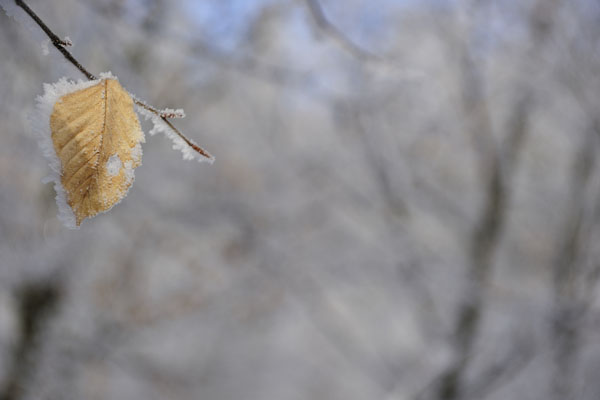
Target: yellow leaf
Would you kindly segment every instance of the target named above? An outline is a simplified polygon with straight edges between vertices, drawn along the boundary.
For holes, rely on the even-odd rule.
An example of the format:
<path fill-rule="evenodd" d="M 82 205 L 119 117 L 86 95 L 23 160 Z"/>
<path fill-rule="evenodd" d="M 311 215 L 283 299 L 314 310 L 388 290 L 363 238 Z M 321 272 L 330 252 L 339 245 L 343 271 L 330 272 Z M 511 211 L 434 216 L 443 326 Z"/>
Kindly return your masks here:
<path fill-rule="evenodd" d="M 122 87 L 116 79 L 105 78 L 90 86 L 64 95 L 54 104 L 50 118 L 50 127 L 53 146 L 60 163 L 60 180 L 66 196 L 66 200 L 73 212 L 78 227 L 84 219 L 108 210 L 125 196 L 133 180 L 133 169 L 141 164 L 141 149 L 140 144 L 144 139 L 131 97 Z"/>

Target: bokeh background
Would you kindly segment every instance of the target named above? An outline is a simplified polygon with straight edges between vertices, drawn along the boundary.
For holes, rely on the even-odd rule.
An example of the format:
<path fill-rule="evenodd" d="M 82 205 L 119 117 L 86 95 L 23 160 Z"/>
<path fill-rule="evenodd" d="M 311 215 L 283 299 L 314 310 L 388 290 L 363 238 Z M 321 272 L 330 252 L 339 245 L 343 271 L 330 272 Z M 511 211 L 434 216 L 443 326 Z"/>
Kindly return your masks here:
<path fill-rule="evenodd" d="M 72 52 L 93 74 L 111 70 L 128 90 L 157 107 L 185 108 L 188 117 L 173 123 L 217 157 L 213 166 L 183 160 L 164 136 L 147 137 L 142 166 L 126 199 L 108 213 L 85 222 L 79 231 L 68 230 L 59 225 L 52 186 L 41 182 L 49 171 L 28 121 L 44 82 L 83 78 L 21 13 L 21 24 L 0 12 L 0 399 L 274 399 L 278 400 L 429 399 L 598 399 L 600 395 L 600 302 L 598 298 L 600 211 L 600 6 L 595 0 L 414 0 L 29 0 L 29 4 L 59 36 L 73 39 Z"/>

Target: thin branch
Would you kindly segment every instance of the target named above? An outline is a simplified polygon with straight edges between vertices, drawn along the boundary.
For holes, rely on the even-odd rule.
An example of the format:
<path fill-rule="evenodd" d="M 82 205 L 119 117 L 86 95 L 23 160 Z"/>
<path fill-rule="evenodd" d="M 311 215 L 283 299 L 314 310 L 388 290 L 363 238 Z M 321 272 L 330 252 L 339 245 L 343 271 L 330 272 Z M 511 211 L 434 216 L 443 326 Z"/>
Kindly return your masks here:
<path fill-rule="evenodd" d="M 15 4 L 20 7 L 34 20 L 50 39 L 52 43 L 65 58 L 70 62 L 83 74 L 90 80 L 95 80 L 98 78 L 88 71 L 65 47 L 73 45 L 69 39 L 62 39 L 52 31 L 34 11 L 22 0 L 15 0 Z M 159 117 L 189 146 L 201 155 L 211 160 L 214 159 L 212 155 L 189 139 L 178 130 L 167 118 L 180 117 L 175 113 L 166 113 L 157 109 L 134 97 L 133 100 L 135 104 L 151 112 Z"/>
<path fill-rule="evenodd" d="M 214 160 L 214 157 L 202 148 L 193 142 L 181 133 L 168 119 L 161 115 L 161 119 L 180 137 L 185 141 L 187 145 L 188 145 L 197 152 L 206 158 L 210 160 Z"/>
<path fill-rule="evenodd" d="M 23 0 L 15 0 L 16 5 L 22 8 L 40 27 L 50 39 L 52 43 L 63 55 L 66 59 L 70 62 L 90 80 L 98 79 L 81 65 L 65 47 L 71 45 L 71 41 L 60 39 L 35 13 Z"/>
<path fill-rule="evenodd" d="M 209 153 L 189 139 L 178 130 L 167 118 L 165 112 L 157 109 L 134 97 L 133 96 L 133 100 L 135 104 L 147 110 L 160 117 L 162 121 L 166 123 L 185 143 L 197 152 L 206 158 L 210 160 L 214 160 L 214 157 Z M 172 114 L 176 117 L 180 117 L 178 115 Z"/>
<path fill-rule="evenodd" d="M 464 399 L 466 394 L 471 388 L 467 387 L 465 378 L 474 355 L 475 344 L 481 329 L 481 322 L 487 296 L 487 282 L 491 277 L 494 253 L 500 242 L 502 234 L 507 223 L 509 207 L 512 197 L 511 179 L 515 175 L 521 151 L 529 129 L 528 125 L 534 92 L 530 85 L 526 85 L 511 115 L 506 148 L 501 148 L 493 137 L 492 127 L 486 107 L 486 99 L 482 92 L 479 72 L 465 41 L 460 41 L 463 65 L 463 110 L 474 120 L 469 129 L 478 154 L 482 181 L 485 186 L 486 200 L 473 232 L 470 251 L 469 285 L 460 305 L 454 324 L 453 335 L 456 358 L 444 372 L 434 380 L 436 387 L 435 399 L 451 400 Z M 534 59 L 551 31 L 547 29 L 540 36 L 535 31 L 531 33 L 534 41 L 525 59 Z M 539 4 L 546 4 L 544 0 L 538 0 Z"/>

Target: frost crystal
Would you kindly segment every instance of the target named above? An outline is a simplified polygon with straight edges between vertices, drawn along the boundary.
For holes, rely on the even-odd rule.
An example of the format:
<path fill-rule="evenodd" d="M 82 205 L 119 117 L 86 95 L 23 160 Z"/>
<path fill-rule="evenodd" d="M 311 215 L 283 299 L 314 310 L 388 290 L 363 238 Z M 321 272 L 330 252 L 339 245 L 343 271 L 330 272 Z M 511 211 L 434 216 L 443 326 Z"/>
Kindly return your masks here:
<path fill-rule="evenodd" d="M 160 110 L 161 117 L 162 116 L 166 118 L 185 118 L 185 113 L 183 109 L 175 109 L 165 108 L 167 109 Z"/>
<path fill-rule="evenodd" d="M 125 181 L 127 185 L 132 182 L 133 182 L 134 178 L 134 171 L 131 160 L 124 163 L 124 171 L 126 179 Z"/>
<path fill-rule="evenodd" d="M 133 149 L 132 148 L 131 156 L 134 162 L 138 162 L 141 161 L 142 155 L 142 148 L 140 143 L 137 143 Z"/>
<path fill-rule="evenodd" d="M 117 154 L 113 154 L 107 161 L 106 166 L 107 172 L 109 176 L 114 176 L 118 175 L 120 170 L 122 166 L 122 164 L 121 160 Z"/>
<path fill-rule="evenodd" d="M 159 115 L 157 115 L 141 106 L 136 105 L 137 112 L 143 116 L 146 120 L 150 120 L 154 126 L 149 132 L 150 135 L 154 135 L 157 133 L 161 132 L 173 142 L 172 149 L 181 151 L 184 160 L 191 160 L 195 159 L 201 162 L 208 162 L 212 164 L 214 162 L 214 158 L 207 158 L 198 153 L 191 147 L 166 124 Z M 170 111 L 179 112 L 184 115 L 183 110 L 172 110 L 166 109 Z"/>
<path fill-rule="evenodd" d="M 44 84 L 44 93 L 36 98 L 36 112 L 31 118 L 32 129 L 38 136 L 40 149 L 48 161 L 51 169 L 50 175 L 42 181 L 45 183 L 54 182 L 54 186 L 56 193 L 56 198 L 58 209 L 58 219 L 66 226 L 73 229 L 77 229 L 75 216 L 72 209 L 67 202 L 66 193 L 61 182 L 61 162 L 57 155 L 51 138 L 50 125 L 50 117 L 52 113 L 54 105 L 62 96 L 79 90 L 87 88 L 99 83 L 99 80 L 93 81 L 71 81 L 64 77 L 54 84 Z"/>
<path fill-rule="evenodd" d="M 57 155 L 51 138 L 50 125 L 50 119 L 55 103 L 62 97 L 66 95 L 98 84 L 102 79 L 110 78 L 117 79 L 109 72 L 101 74 L 101 78 L 93 81 L 84 81 L 80 80 L 76 81 L 70 80 L 64 77 L 54 84 L 43 84 L 44 94 L 36 97 L 36 111 L 30 118 L 33 131 L 38 135 L 40 149 L 48 161 L 51 171 L 49 176 L 43 179 L 43 183 L 48 183 L 53 182 L 56 193 L 56 200 L 58 208 L 58 218 L 67 228 L 77 229 L 76 219 L 72 209 L 68 204 L 65 190 L 61 182 L 61 162 Z"/>

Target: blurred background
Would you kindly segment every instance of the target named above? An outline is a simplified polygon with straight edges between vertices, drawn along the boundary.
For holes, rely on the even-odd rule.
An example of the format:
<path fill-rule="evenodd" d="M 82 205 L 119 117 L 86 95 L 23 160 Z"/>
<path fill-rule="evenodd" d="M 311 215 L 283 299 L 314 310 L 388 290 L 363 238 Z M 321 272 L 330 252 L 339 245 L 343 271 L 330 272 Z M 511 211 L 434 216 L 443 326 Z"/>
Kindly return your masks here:
<path fill-rule="evenodd" d="M 217 157 L 214 166 L 184 161 L 164 136 L 147 137 L 142 164 L 127 198 L 108 213 L 85 222 L 79 231 L 65 230 L 58 221 L 53 186 L 40 182 L 50 171 L 27 121 L 45 82 L 84 77 L 55 50 L 36 26 L 0 15 L 0 399 L 275 399 L 279 400 L 428 399 L 598 399 L 600 395 L 600 302 L 598 295 L 600 236 L 600 4 L 594 0 L 375 0 L 51 0 L 29 0 L 29 4 L 59 36 L 72 38 L 74 56 L 94 74 L 111 70 L 128 90 L 157 107 L 185 108 L 188 117 L 173 123 Z"/>

